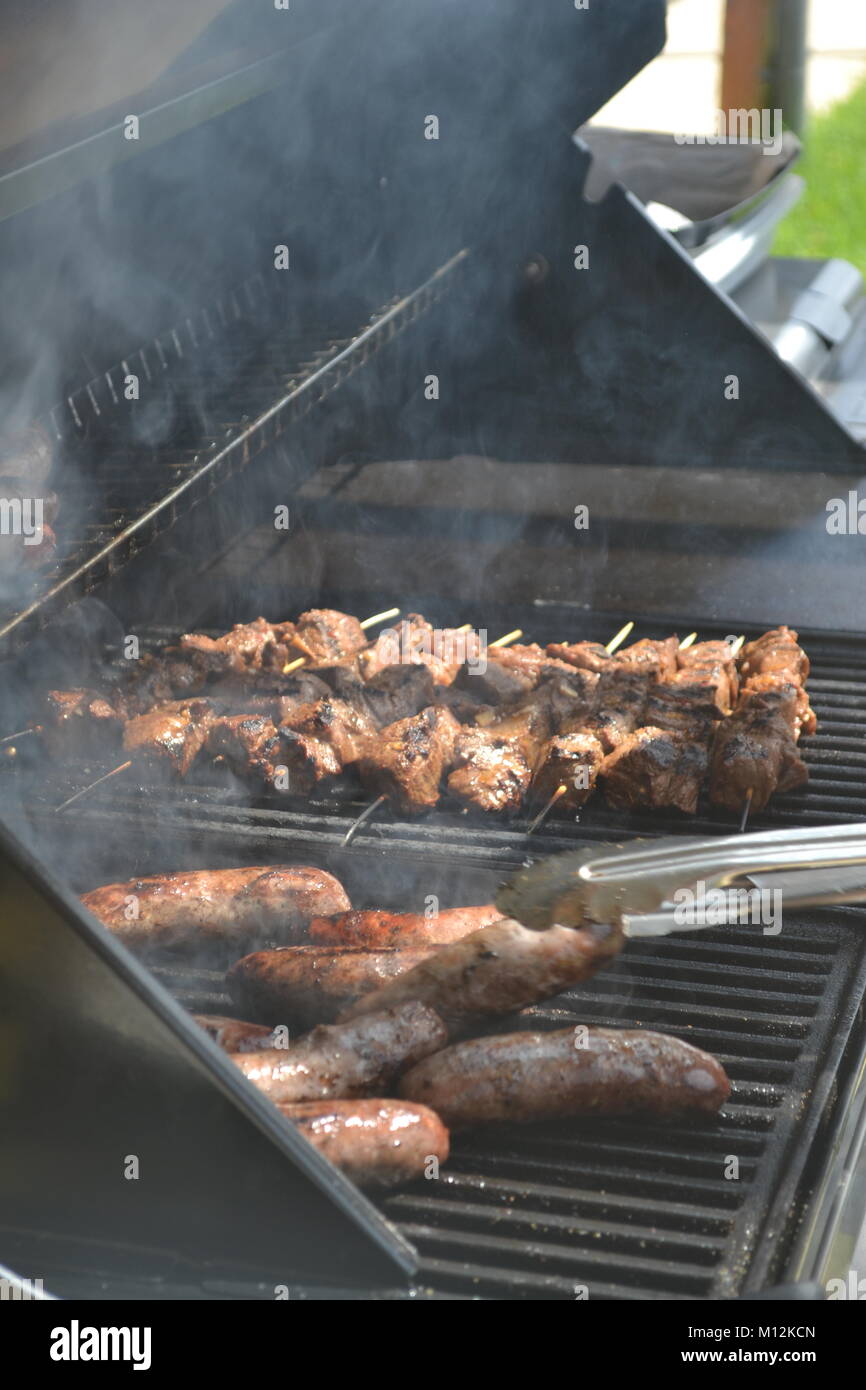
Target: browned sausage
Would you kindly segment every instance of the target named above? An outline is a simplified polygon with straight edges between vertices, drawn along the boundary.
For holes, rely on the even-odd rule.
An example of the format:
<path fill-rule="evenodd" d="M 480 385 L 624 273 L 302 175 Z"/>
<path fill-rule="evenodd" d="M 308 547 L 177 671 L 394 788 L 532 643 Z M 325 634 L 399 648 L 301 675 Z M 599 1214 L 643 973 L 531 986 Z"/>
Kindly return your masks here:
<path fill-rule="evenodd" d="M 730 1083 L 720 1063 L 710 1055 L 672 1037 L 650 1032 L 576 1027 L 545 1033 L 518 1032 L 503 1036 L 477 1038 L 454 1045 L 413 1067 L 403 1078 L 398 1089 L 403 1097 L 435 1108 L 449 1127 L 456 1128 L 494 1121 L 528 1122 L 577 1115 L 625 1115 L 644 1112 L 660 1116 L 692 1112 L 716 1113 L 730 1093 Z"/>
<path fill-rule="evenodd" d="M 341 1010 L 356 999 L 410 969 L 438 948 L 429 946 L 373 951 L 345 946 L 328 947 L 296 946 L 252 953 L 235 962 L 226 977 L 229 993 L 245 1014 L 270 1024 L 285 1023 L 305 1027 L 334 1021 Z"/>
<path fill-rule="evenodd" d="M 520 1009 L 550 997 L 588 977 L 622 948 L 622 932 L 619 928 L 589 924 L 579 930 L 556 925 L 537 933 L 510 919 L 503 919 L 437 951 L 405 974 L 362 997 L 340 1015 L 348 1019 L 396 1005 L 407 999 L 418 999 L 437 1011 L 454 1035 L 481 1020 Z"/>
<path fill-rule="evenodd" d="M 232 1060 L 256 1086 L 277 1103 L 292 1103 L 309 1100 L 368 1096 L 387 1091 L 394 1078 L 406 1067 L 440 1049 L 447 1040 L 447 1032 L 440 1018 L 431 1010 L 413 1001 L 349 1024 L 317 1027 L 289 1047 L 232 1055 Z"/>
<path fill-rule="evenodd" d="M 273 1041 L 273 1030 L 268 1027 L 223 1016 L 193 1014 L 193 1019 L 221 1047 L 228 1052 L 259 1050 L 268 1045 L 268 1040 Z"/>
<path fill-rule="evenodd" d="M 316 867 L 289 865 L 169 873 L 102 886 L 83 896 L 82 903 L 129 946 L 152 947 L 241 942 L 250 937 L 290 944 L 304 939 L 311 918 L 347 910 L 351 905 L 338 879 Z"/>
<path fill-rule="evenodd" d="M 315 918 L 309 927 L 309 941 L 325 945 L 341 945 L 367 947 L 374 950 L 423 944 L 449 944 L 502 917 L 502 913 L 491 903 L 480 906 L 441 910 L 428 917 L 422 913 L 396 913 L 374 910 L 349 912 Z"/>
<path fill-rule="evenodd" d="M 423 1177 L 430 1169 L 431 1158 L 444 1165 L 449 1155 L 449 1134 L 439 1117 L 426 1107 L 385 1099 L 280 1104 L 280 1109 L 319 1151 L 361 1187 L 389 1186 Z"/>

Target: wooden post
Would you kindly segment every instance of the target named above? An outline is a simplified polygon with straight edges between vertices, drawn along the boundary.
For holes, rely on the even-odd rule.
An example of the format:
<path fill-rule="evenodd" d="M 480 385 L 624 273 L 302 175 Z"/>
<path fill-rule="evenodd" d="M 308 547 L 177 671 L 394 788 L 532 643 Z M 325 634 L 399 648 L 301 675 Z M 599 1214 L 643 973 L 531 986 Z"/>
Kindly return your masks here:
<path fill-rule="evenodd" d="M 726 0 L 723 59 L 720 102 L 723 111 L 764 107 L 768 82 L 773 8 L 773 0 Z"/>

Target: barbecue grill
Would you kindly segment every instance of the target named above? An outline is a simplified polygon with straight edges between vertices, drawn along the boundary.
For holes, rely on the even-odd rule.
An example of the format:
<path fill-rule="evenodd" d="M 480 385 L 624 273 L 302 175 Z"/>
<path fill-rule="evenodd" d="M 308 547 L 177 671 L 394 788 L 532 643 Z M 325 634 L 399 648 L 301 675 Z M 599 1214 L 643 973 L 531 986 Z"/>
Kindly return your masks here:
<path fill-rule="evenodd" d="M 760 630 L 782 620 L 801 626 L 820 731 L 804 748 L 812 780 L 753 819 L 756 828 L 866 820 L 862 779 L 866 652 L 858 621 L 857 538 L 828 535 L 825 502 L 856 487 L 864 452 L 840 421 L 621 186 L 590 203 L 581 196 L 590 154 L 570 134 L 663 44 L 663 3 L 651 0 L 560 11 L 541 22 L 498 0 L 442 16 L 442 3 L 419 7 L 414 31 L 391 4 L 334 4 L 304 18 L 280 61 L 232 60 L 240 16 L 232 6 L 173 75 L 172 102 L 145 95 L 138 109 L 162 113 L 161 137 L 119 164 L 106 116 L 65 146 L 54 137 L 51 178 L 34 150 L 13 152 L 0 179 L 1 238 L 21 276 L 12 301 L 30 311 L 46 299 L 32 266 L 61 225 L 82 228 L 100 205 L 111 233 L 111 292 L 95 297 L 99 266 L 74 237 L 68 260 L 80 283 L 55 312 L 51 371 L 24 373 L 31 410 L 53 434 L 66 476 L 57 567 L 3 593 L 0 639 L 5 730 L 22 728 L 42 688 L 83 683 L 120 660 L 126 634 L 147 653 L 185 629 L 220 631 L 260 612 L 282 618 L 316 603 L 364 615 L 398 604 L 440 625 L 525 630 L 528 640 L 607 639 L 630 617 L 639 636 L 697 629 L 703 638 Z M 342 844 L 364 803 L 350 784 L 307 798 L 244 792 L 212 771 L 171 787 L 117 776 L 59 814 L 55 807 L 110 766 L 49 766 L 23 741 L 2 769 L 3 1004 L 20 1061 L 0 1190 L 3 1262 L 61 1296 L 272 1298 L 275 1283 L 302 1297 L 728 1299 L 841 1274 L 862 1214 L 848 1168 L 860 1118 L 866 964 L 857 909 L 799 913 L 776 939 L 735 928 L 634 944 L 594 981 L 516 1019 L 514 1027 L 561 1027 L 573 1020 L 661 1029 L 711 1050 L 726 1065 L 735 1089 L 717 1124 L 567 1123 L 458 1138 L 443 1177 L 369 1203 L 293 1134 L 186 1018 L 185 1010 L 230 1013 L 219 957 L 139 965 L 86 921 L 73 896 L 100 882 L 172 868 L 301 861 L 335 871 L 356 903 L 403 909 L 432 893 L 445 905 L 488 900 L 503 877 L 530 858 L 626 836 L 731 832 L 730 820 L 703 805 L 696 820 L 585 807 L 578 819 L 551 819 L 529 840 L 526 820 L 490 821 L 444 808 L 411 823 L 382 812 Z M 114 1189 L 127 1154 L 142 1158 L 135 1204 Z M 69 1077 L 66 1096 L 43 1104 L 58 1050 Z M 362 72 L 366 102 L 335 76 Z M 58 1149 L 70 1155 L 68 1177 L 45 1166 Z M 429 113 L 441 120 L 439 141 L 422 140 Z M 591 274 L 574 269 L 579 245 L 590 247 Z M 288 247 L 290 271 L 274 270 L 274 246 Z M 589 530 L 573 528 L 577 505 L 589 505 Z M 275 510 L 288 507 L 289 531 L 274 527 Z"/>

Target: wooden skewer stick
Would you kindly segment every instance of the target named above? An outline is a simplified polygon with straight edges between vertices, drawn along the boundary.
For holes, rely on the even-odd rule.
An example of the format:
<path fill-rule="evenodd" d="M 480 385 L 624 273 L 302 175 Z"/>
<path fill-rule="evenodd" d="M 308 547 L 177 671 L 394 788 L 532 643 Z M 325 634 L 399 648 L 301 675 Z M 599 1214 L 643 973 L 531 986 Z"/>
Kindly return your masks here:
<path fill-rule="evenodd" d="M 754 794 L 754 788 L 749 788 L 746 793 L 743 808 L 739 825 L 739 833 L 745 832 Z"/>
<path fill-rule="evenodd" d="M 31 727 L 0 738 L 0 745 L 4 745 L 26 736 L 31 736 L 40 731 L 36 728 Z"/>
<path fill-rule="evenodd" d="M 682 651 L 690 648 L 696 641 L 698 636 L 697 632 L 693 632 L 680 642 L 678 649 Z"/>
<path fill-rule="evenodd" d="M 79 790 L 59 806 L 55 808 L 55 812 L 60 812 L 86 794 L 106 781 L 124 771 L 132 766 L 132 759 L 112 770 L 85 787 Z"/>
<path fill-rule="evenodd" d="M 507 634 L 493 642 L 488 644 L 488 648 L 502 648 L 516 641 L 524 635 L 522 630 L 518 629 Z"/>
<path fill-rule="evenodd" d="M 616 651 L 623 643 L 632 631 L 635 625 L 632 620 L 624 625 L 622 629 L 616 634 L 606 646 L 605 649 L 609 655 L 613 655 Z"/>
<path fill-rule="evenodd" d="M 368 806 L 365 809 L 355 820 L 347 832 L 342 842 L 341 847 L 347 847 L 362 824 L 371 817 L 374 813 L 387 799 L 386 795 L 381 795 Z"/>
<path fill-rule="evenodd" d="M 544 820 L 557 802 L 567 793 L 568 789 L 567 784 L 561 784 L 552 795 L 545 806 L 533 820 L 527 830 L 525 834 L 530 835 L 534 833 Z"/>
<path fill-rule="evenodd" d="M 365 631 L 372 626 L 400 615 L 401 610 L 395 607 L 367 618 L 360 623 L 360 627 Z M 300 657 L 285 665 L 282 674 L 289 674 L 304 665 L 310 659 L 306 657 Z"/>

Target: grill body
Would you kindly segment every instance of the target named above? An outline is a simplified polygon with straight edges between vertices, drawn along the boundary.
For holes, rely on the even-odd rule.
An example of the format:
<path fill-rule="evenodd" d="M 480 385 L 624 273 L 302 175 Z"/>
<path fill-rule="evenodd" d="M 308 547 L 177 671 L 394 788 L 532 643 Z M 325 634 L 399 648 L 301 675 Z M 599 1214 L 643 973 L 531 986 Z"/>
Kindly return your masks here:
<path fill-rule="evenodd" d="M 291 82 L 175 143 L 64 191 L 0 227 L 10 264 L 105 200 L 118 210 L 108 231 L 121 273 L 135 256 L 152 271 L 172 248 L 162 293 L 149 298 L 135 277 L 102 315 L 93 308 L 93 259 L 78 262 L 83 296 L 62 301 L 56 322 L 59 363 L 33 394 L 79 484 L 66 510 L 58 571 L 0 603 L 3 733 L 34 717 L 36 690 L 91 683 L 119 664 L 126 635 L 151 651 L 180 632 L 328 604 L 364 615 L 399 604 L 445 626 L 472 622 L 494 636 L 520 625 L 530 640 L 608 639 L 627 617 L 640 620 L 636 636 L 697 629 L 704 638 L 790 622 L 804 626 L 820 733 L 809 743 L 810 787 L 771 806 L 756 827 L 866 819 L 862 784 L 865 656 L 858 615 L 863 580 L 854 545 L 827 535 L 824 504 L 861 471 L 862 450 L 620 187 L 593 204 L 582 198 L 587 156 L 569 136 L 590 108 L 565 119 L 572 89 L 593 109 L 661 46 L 662 4 L 632 0 L 587 11 L 611 61 L 599 72 L 597 45 L 501 128 L 468 100 L 475 87 L 436 4 L 426 17 L 440 35 L 436 62 L 421 73 L 355 24 L 342 38 L 368 59 L 388 98 L 372 124 L 334 75 L 327 21 L 305 33 L 292 66 L 319 126 L 303 128 L 291 157 L 276 159 L 264 133 L 298 117 Z M 129 1230 L 114 1240 L 28 1219 L 5 1227 L 5 1260 L 26 1272 L 35 1257 L 55 1291 L 86 1296 L 272 1298 L 275 1279 L 302 1297 L 730 1299 L 769 1286 L 789 1271 L 801 1221 L 849 1117 L 840 1099 L 862 1056 L 864 967 L 859 913 L 843 910 L 788 920 L 778 940 L 741 929 L 631 947 L 599 980 L 503 1027 L 559 1027 L 572 1020 L 660 1028 L 716 1051 L 731 1073 L 735 1093 L 719 1122 L 701 1127 L 574 1123 L 459 1138 L 444 1177 L 368 1206 L 318 1172 L 318 1188 L 378 1249 L 333 1269 L 281 1270 L 272 1250 L 197 1250 L 181 1261 Z M 522 821 L 480 821 L 446 806 L 420 821 L 370 820 L 346 850 L 340 841 L 365 802 L 351 782 L 308 801 L 261 796 L 205 772 L 181 786 L 113 779 L 59 816 L 53 808 L 108 767 L 46 764 L 24 744 L 0 769 L 3 818 L 34 848 L 33 893 L 52 897 L 39 863 L 73 890 L 168 868 L 294 860 L 320 863 L 342 876 L 355 903 L 406 908 L 433 892 L 444 906 L 488 899 L 503 876 L 530 856 L 636 835 L 729 833 L 731 825 L 704 805 L 695 820 L 615 814 L 590 804 L 575 822 L 551 818 L 530 841 Z M 152 975 L 185 1008 L 227 1011 L 222 959 L 155 962 Z M 113 957 L 109 966 L 189 1054 L 190 1032 L 143 971 L 130 979 Z M 415 139 L 422 118 L 440 108 L 473 137 L 432 149 Z M 345 130 L 351 181 L 334 181 L 320 131 Z M 245 1194 L 270 1170 L 239 1138 L 238 1184 Z M 209 1084 L 223 1094 L 227 1077 L 201 1042 L 195 1056 Z M 276 282 L 272 251 L 285 241 L 299 275 Z M 43 292 L 31 267 L 14 300 L 30 311 Z M 732 372 L 753 389 L 733 410 L 722 385 Z M 489 56 L 492 91 L 511 81 L 499 48 Z M 38 1043 L 37 1016 L 17 1011 L 22 1040 Z M 69 930 L 83 930 L 69 895 L 58 908 Z M 575 269 L 577 246 L 590 247 L 592 275 Z M 137 403 L 123 393 L 130 373 L 146 386 Z M 250 1128 L 269 1122 L 233 1095 Z M 574 530 L 579 503 L 590 504 L 589 531 Z M 274 509 L 289 508 L 289 534 L 274 529 Z M 152 1088 L 169 1075 L 153 1047 Z M 171 1208 L 147 1208 L 155 1230 Z M 161 196 L 142 217 L 156 177 Z"/>

